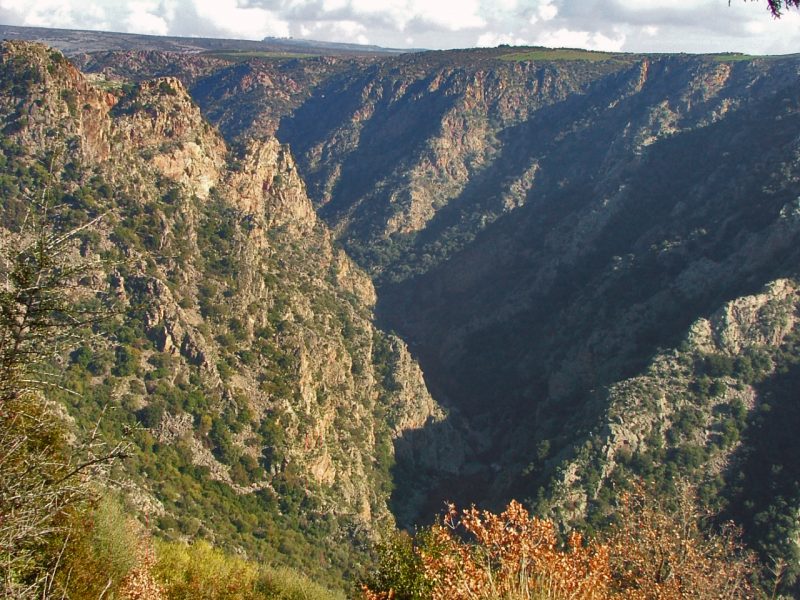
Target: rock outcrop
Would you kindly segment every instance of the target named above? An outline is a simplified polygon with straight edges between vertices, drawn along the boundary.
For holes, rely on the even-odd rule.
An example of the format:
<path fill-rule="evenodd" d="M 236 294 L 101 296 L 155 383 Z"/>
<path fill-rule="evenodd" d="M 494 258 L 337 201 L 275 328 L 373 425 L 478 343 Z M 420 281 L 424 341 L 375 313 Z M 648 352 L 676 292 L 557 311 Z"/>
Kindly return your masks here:
<path fill-rule="evenodd" d="M 328 552 L 355 536 L 377 536 L 392 516 L 387 508 L 396 441 L 448 416 L 429 394 L 419 368 L 404 344 L 376 329 L 372 322 L 375 291 L 368 277 L 334 244 L 330 232 L 317 218 L 289 150 L 272 138 L 255 141 L 235 153 L 206 121 L 180 81 L 170 77 L 138 83 L 129 90 L 99 91 L 58 53 L 37 45 L 5 42 L 0 53 L 0 78 L 5 84 L 0 98 L 8 161 L 32 165 L 50 153 L 49 177 L 17 192 L 20 201 L 44 188 L 64 199 L 76 220 L 107 212 L 81 252 L 109 261 L 118 317 L 99 345 L 92 372 L 80 371 L 98 384 L 87 404 L 124 401 L 115 418 L 146 428 L 136 439 L 146 468 L 127 473 L 145 495 L 159 498 L 161 519 L 185 514 L 185 495 L 204 478 L 228 487 L 207 492 L 230 506 L 248 506 L 249 519 L 332 532 L 325 541 Z M 464 459 L 455 432 L 447 446 L 426 439 L 427 448 L 405 453 L 404 460 L 430 466 L 431 454 L 446 455 L 452 465 Z M 211 535 L 223 535 L 227 515 L 196 512 Z M 248 535 L 236 539 L 250 549 L 282 543 Z M 270 501 L 246 499 L 264 493 Z M 329 518 L 315 525 L 318 514 Z"/>

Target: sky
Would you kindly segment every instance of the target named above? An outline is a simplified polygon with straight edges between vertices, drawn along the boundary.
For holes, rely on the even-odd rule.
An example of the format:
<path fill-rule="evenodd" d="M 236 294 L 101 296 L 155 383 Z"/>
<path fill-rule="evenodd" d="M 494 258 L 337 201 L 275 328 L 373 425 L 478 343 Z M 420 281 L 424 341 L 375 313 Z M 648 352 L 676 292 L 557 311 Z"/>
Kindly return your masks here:
<path fill-rule="evenodd" d="M 611 51 L 656 52 L 713 52 L 734 51 L 756 54 L 779 54 L 800 52 L 800 10 L 787 11 L 780 20 L 773 19 L 766 7 L 766 0 L 603 0 L 157 0 L 0 0 L 0 20 L 2 24 L 98 30 L 163 35 L 260 39 L 271 36 L 381 45 L 385 47 L 443 49 L 505 44 L 584 48 Z"/>

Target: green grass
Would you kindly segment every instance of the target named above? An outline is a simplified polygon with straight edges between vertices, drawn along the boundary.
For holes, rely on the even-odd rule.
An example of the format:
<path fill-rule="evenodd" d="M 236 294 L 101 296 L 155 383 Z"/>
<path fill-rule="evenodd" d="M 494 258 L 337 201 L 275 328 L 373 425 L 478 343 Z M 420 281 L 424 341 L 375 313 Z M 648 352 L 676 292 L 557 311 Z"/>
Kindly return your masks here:
<path fill-rule="evenodd" d="M 526 61 L 581 61 L 598 62 L 612 59 L 616 57 L 616 54 L 602 52 L 577 49 L 544 49 L 527 50 L 505 54 L 499 57 L 502 60 L 511 62 Z"/>
<path fill-rule="evenodd" d="M 711 56 L 712 60 L 719 62 L 741 62 L 748 61 L 762 57 L 747 54 L 735 53 L 723 53 L 717 54 Z"/>
<path fill-rule="evenodd" d="M 299 59 L 312 58 L 318 55 L 313 54 L 273 51 L 230 51 L 226 52 L 209 52 L 205 55 L 234 61 L 244 61 L 256 58 L 269 60 L 290 59 Z"/>
<path fill-rule="evenodd" d="M 753 55 L 731 52 L 727 53 L 708 55 L 711 60 L 718 62 L 744 62 L 753 60 L 774 61 L 778 61 L 787 59 L 796 60 L 800 58 L 800 54 L 766 55 Z"/>

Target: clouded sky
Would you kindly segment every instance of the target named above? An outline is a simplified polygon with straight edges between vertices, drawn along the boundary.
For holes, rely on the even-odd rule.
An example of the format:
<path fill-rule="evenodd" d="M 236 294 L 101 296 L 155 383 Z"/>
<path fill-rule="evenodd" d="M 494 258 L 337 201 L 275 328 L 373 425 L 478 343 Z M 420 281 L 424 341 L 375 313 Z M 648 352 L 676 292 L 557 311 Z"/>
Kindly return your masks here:
<path fill-rule="evenodd" d="M 376 44 L 391 47 L 446 48 L 496 45 L 500 43 L 631 51 L 739 51 L 753 53 L 800 53 L 800 11 L 788 11 L 781 20 L 772 19 L 766 8 L 766 0 L 713 0 L 23 0 L 0 0 L 0 24 L 103 30 L 166 35 L 260 39 L 266 36 L 289 37 Z"/>

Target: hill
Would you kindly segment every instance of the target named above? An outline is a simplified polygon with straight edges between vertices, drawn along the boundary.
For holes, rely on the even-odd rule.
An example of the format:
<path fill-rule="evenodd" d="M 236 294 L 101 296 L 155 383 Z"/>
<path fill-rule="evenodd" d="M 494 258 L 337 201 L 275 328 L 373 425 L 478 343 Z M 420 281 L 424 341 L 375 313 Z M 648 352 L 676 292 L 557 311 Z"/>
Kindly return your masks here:
<path fill-rule="evenodd" d="M 289 151 L 273 139 L 254 142 L 235 153 L 209 125 L 177 79 L 163 78 L 113 92 L 96 87 L 57 52 L 35 44 L 6 42 L 0 53 L 0 115 L 3 131 L 3 228 L 8 235 L 21 229 L 36 197 L 50 197 L 57 232 L 100 218 L 99 225 L 81 234 L 81 256 L 101 261 L 108 269 L 87 286 L 111 286 L 116 317 L 85 330 L 85 341 L 65 358 L 63 388 L 72 393 L 48 392 L 67 406 L 79 429 L 91 429 L 94 422 L 108 444 L 127 439 L 136 449 L 118 474 L 130 501 L 169 538 L 206 537 L 223 547 L 238 548 L 264 560 L 293 563 L 341 585 L 341 571 L 359 568 L 353 548 L 380 534 L 381 523 L 392 520 L 387 507 L 396 442 L 409 460 L 435 463 L 459 454 L 458 440 L 429 439 L 418 446 L 399 440 L 427 423 L 444 420 L 445 412 L 430 398 L 419 369 L 402 341 L 375 328 L 371 321 L 375 295 L 371 282 L 332 241 L 329 231 L 315 215 Z"/>
<path fill-rule="evenodd" d="M 446 498 L 498 509 L 514 496 L 565 528 L 603 529 L 613 517 L 615 496 L 638 477 L 657 481 L 668 499 L 680 479 L 695 483 L 703 500 L 744 526 L 746 539 L 767 560 L 782 558 L 790 565 L 783 587 L 797 594 L 800 475 L 797 468 L 798 295 L 800 171 L 797 56 L 652 55 L 509 47 L 383 56 L 263 56 L 188 53 L 174 47 L 91 52 L 76 58 L 91 75 L 62 77 L 45 95 L 8 84 L 6 129 L 16 153 L 42 153 L 46 130 L 62 118 L 81 151 L 79 185 L 98 177 L 123 185 L 110 194 L 87 188 L 92 201 L 107 197 L 121 219 L 97 241 L 135 264 L 120 273 L 128 315 L 108 340 L 100 374 L 75 368 L 87 388 L 113 377 L 102 394 L 132 398 L 124 413 L 141 422 L 168 463 L 203 486 L 194 489 L 172 472 L 154 496 L 165 505 L 164 531 L 175 530 L 183 515 L 218 514 L 218 507 L 183 507 L 190 490 L 227 498 L 243 525 L 224 534 L 236 544 L 249 545 L 274 523 L 300 523 L 299 550 L 276 549 L 300 564 L 309 564 L 308 539 L 336 554 L 382 519 L 409 527 L 428 521 Z M 79 87 L 110 101 L 95 119 Z M 144 461 L 130 473 L 159 474 Z M 251 510 L 265 519 L 247 529 Z M 75 405 L 76 416 L 97 414 Z"/>

